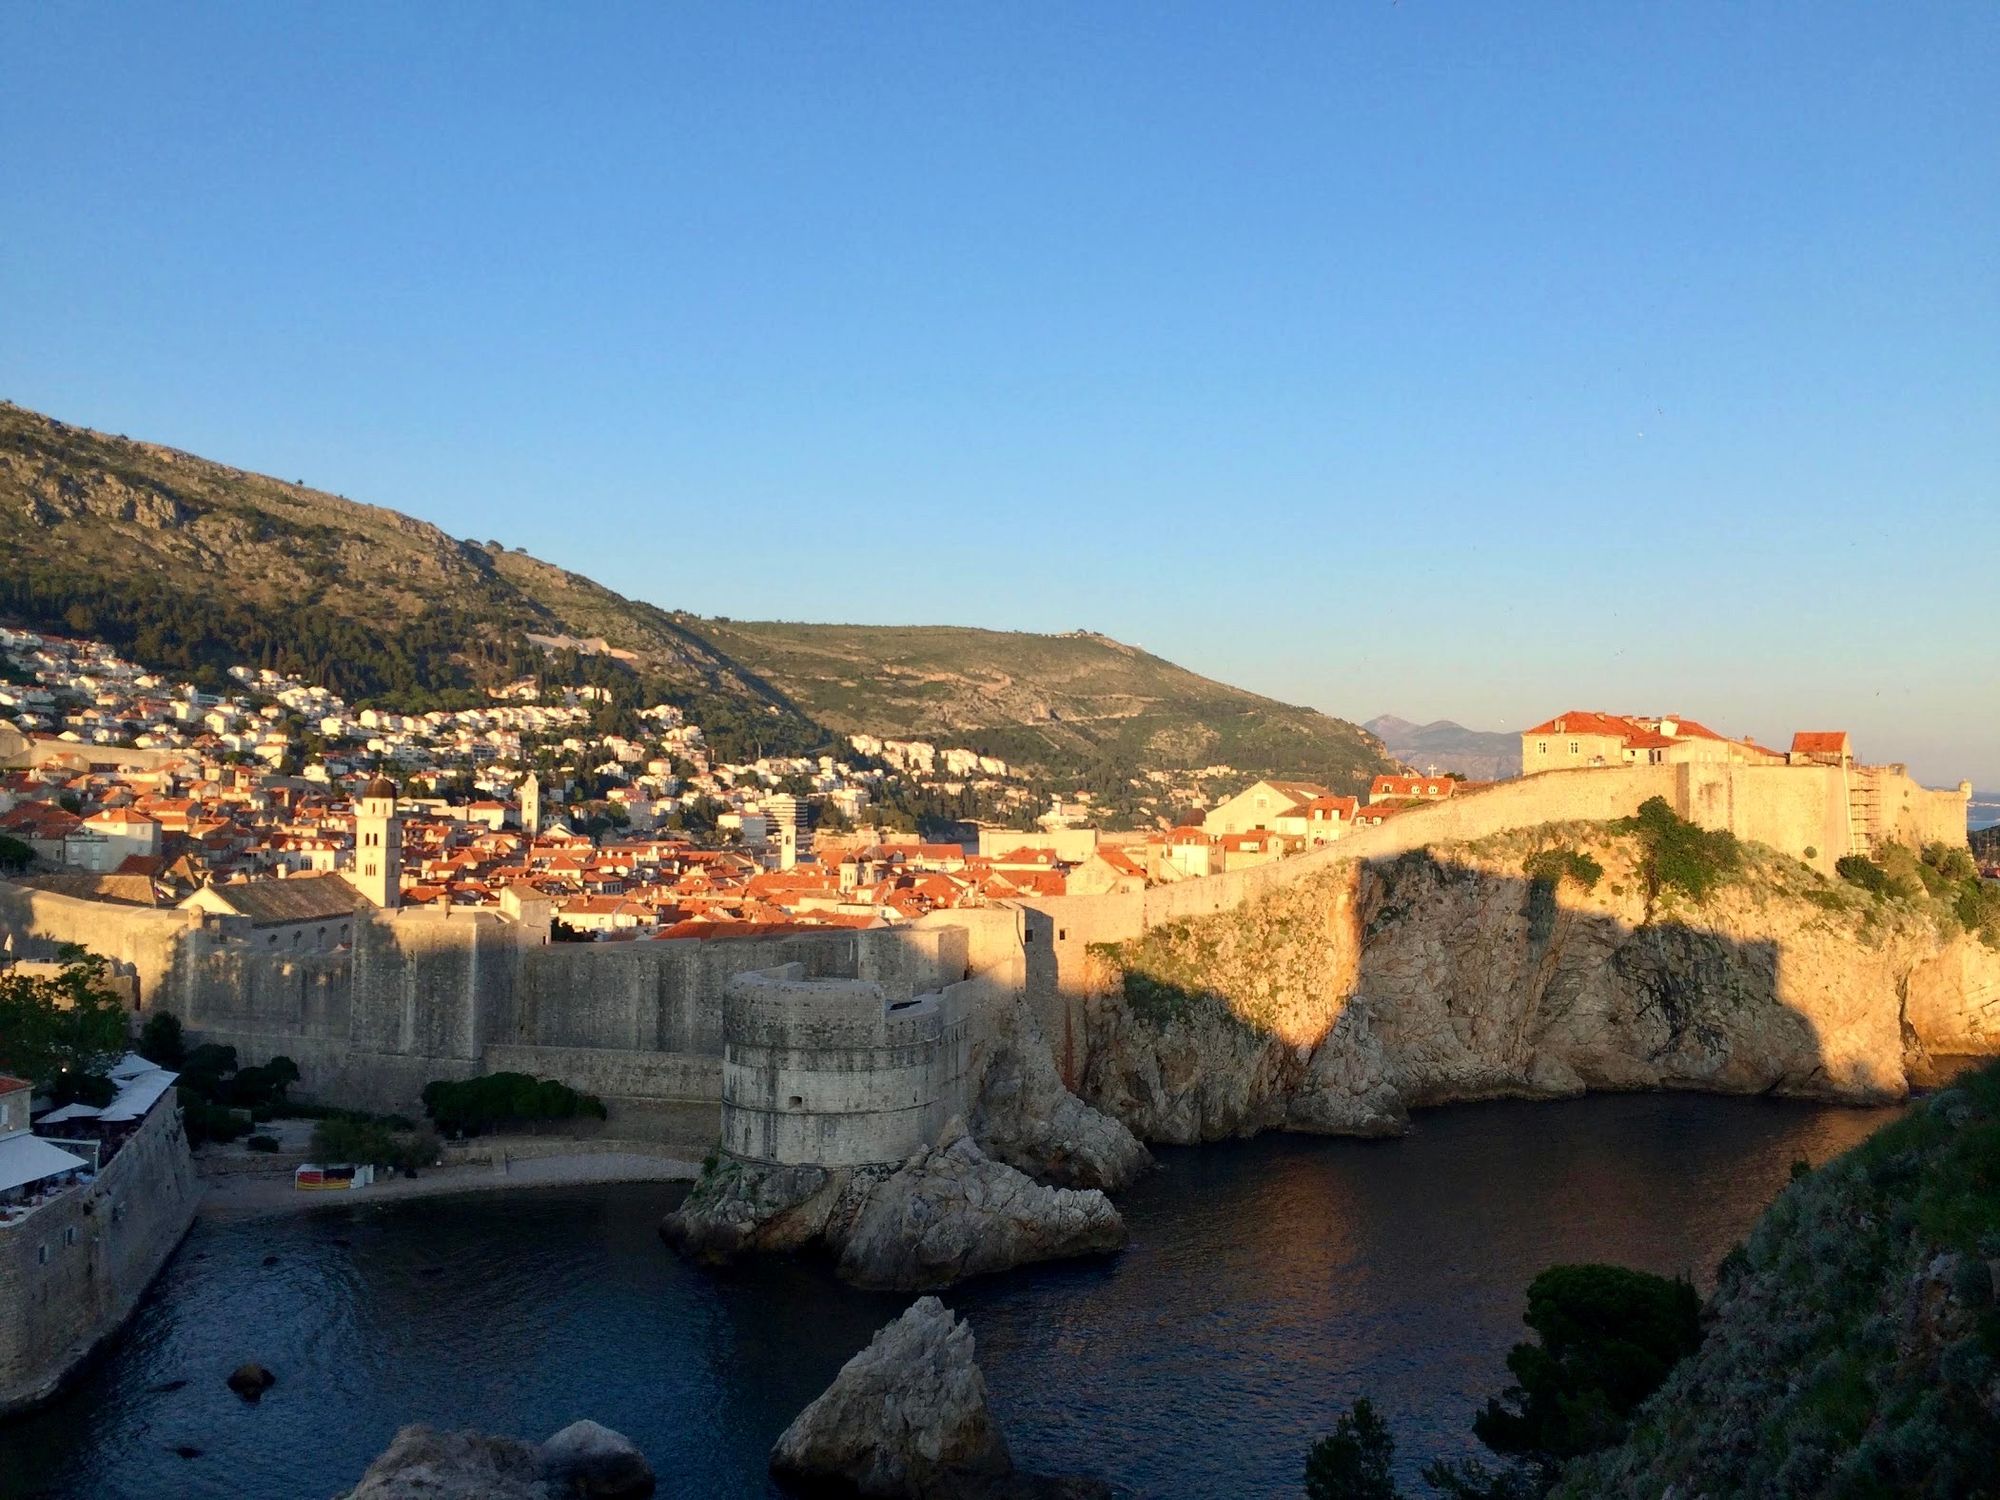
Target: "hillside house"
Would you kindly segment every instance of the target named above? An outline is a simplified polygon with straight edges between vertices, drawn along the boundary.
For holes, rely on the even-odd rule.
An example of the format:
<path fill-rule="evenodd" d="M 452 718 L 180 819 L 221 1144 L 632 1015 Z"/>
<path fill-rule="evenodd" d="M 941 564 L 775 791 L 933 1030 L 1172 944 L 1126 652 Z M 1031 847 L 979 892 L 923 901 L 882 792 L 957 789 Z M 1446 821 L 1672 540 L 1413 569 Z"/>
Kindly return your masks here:
<path fill-rule="evenodd" d="M 1202 828 L 1212 836 L 1276 830 L 1278 818 L 1298 815 L 1315 799 L 1330 795 L 1329 788 L 1309 782 L 1270 780 L 1258 781 L 1210 810 L 1203 819 Z"/>

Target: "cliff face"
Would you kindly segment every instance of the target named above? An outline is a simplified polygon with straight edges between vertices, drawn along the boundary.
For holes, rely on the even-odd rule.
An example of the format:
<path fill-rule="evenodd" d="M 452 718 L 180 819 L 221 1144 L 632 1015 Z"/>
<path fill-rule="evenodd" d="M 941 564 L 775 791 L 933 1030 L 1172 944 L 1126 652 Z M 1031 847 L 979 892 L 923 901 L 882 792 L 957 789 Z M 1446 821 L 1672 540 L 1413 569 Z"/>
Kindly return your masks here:
<path fill-rule="evenodd" d="M 1640 1410 L 1626 1443 L 1573 1464 L 1557 1493 L 1567 1496 L 1803 1497 L 1825 1495 L 1992 1495 L 2000 1469 L 2000 1315 L 2000 1070 L 1991 1067 L 1938 1094 L 1836 1162 L 1789 1185 L 1720 1270 L 1701 1345 Z"/>
<path fill-rule="evenodd" d="M 1599 825 L 1568 825 L 1431 848 L 1380 864 L 1342 863 L 1235 911 L 1156 929 L 1135 942 L 1093 951 L 1080 1095 L 1153 1141 L 1189 1142 L 1280 1128 L 1375 1134 L 1400 1128 L 1404 1107 L 1510 1094 L 1559 1095 L 1587 1088 L 1690 1088 L 1875 1102 L 1901 1097 L 1932 1052 L 2000 1051 L 2000 955 L 1921 902 L 1883 901 L 1825 880 L 1796 861 L 1749 845 L 1733 873 L 1699 900 L 1662 888 L 1637 837 Z"/>

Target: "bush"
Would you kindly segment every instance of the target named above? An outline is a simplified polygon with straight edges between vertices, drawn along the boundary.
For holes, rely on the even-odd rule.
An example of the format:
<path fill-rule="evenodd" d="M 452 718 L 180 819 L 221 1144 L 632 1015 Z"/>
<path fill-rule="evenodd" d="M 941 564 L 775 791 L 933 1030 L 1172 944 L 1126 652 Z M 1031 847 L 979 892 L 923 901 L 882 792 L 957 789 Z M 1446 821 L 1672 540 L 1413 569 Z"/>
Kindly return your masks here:
<path fill-rule="evenodd" d="M 210 1141 L 231 1141 L 248 1134 L 252 1128 L 251 1123 L 230 1109 L 212 1103 L 197 1090 L 183 1086 L 177 1088 L 177 1097 L 181 1107 L 184 1127 L 190 1146 L 198 1146 Z"/>
<path fill-rule="evenodd" d="M 62 949 L 62 969 L 52 977 L 38 977 L 14 971 L 0 974 L 0 1072 L 23 1077 L 39 1087 L 70 1091 L 70 1098 L 83 1098 L 82 1090 L 95 1088 L 82 1080 L 102 1077 L 125 1050 L 127 1033 L 124 1007 L 103 983 L 107 961 L 71 945 Z"/>
<path fill-rule="evenodd" d="M 1475 1418 L 1475 1433 L 1490 1449 L 1548 1467 L 1619 1440 L 1630 1412 L 1662 1383 L 1674 1365 L 1700 1345 L 1699 1300 L 1691 1283 L 1608 1265 L 1555 1266 L 1539 1274 L 1529 1287 L 1526 1320 L 1539 1342 L 1517 1344 L 1506 1360 L 1517 1383 Z"/>
<path fill-rule="evenodd" d="M 1573 881 L 1587 891 L 1595 888 L 1604 873 L 1601 863 L 1587 853 L 1566 847 L 1539 850 L 1524 861 L 1524 872 L 1532 879 L 1556 888 L 1566 879 Z"/>
<path fill-rule="evenodd" d="M 177 1071 L 183 1068 L 186 1056 L 182 1023 L 172 1012 L 156 1011 L 151 1014 L 141 1030 L 137 1050 L 141 1056 L 163 1068 Z"/>
<path fill-rule="evenodd" d="M 1636 816 L 1615 825 L 1620 831 L 1636 835 L 1646 853 L 1642 863 L 1649 901 L 1670 888 L 1700 901 L 1735 875 L 1742 863 L 1741 844 L 1726 830 L 1705 830 L 1679 817 L 1662 797 L 1653 797 L 1641 805 Z"/>
<path fill-rule="evenodd" d="M 378 1118 L 324 1119 L 315 1124 L 311 1142 L 312 1155 L 321 1165 L 370 1165 L 393 1168 L 413 1177 L 419 1168 L 436 1164 L 444 1146 L 442 1140 L 431 1130 L 395 1130 Z"/>
<path fill-rule="evenodd" d="M 1384 1421 L 1377 1415 L 1368 1397 L 1356 1399 L 1350 1411 L 1338 1417 L 1334 1433 L 1316 1443 L 1308 1454 L 1305 1472 L 1305 1489 L 1308 1500 L 1401 1500 L 1392 1475 L 1394 1440 Z"/>
<path fill-rule="evenodd" d="M 1888 896 L 1890 889 L 1890 883 L 1886 873 L 1864 855 L 1848 855 L 1836 861 L 1836 872 L 1842 880 L 1876 896 Z"/>
<path fill-rule="evenodd" d="M 523 1073 L 501 1072 L 459 1081 L 433 1080 L 421 1092 L 426 1113 L 439 1129 L 462 1135 L 475 1135 L 502 1125 L 531 1124 L 582 1117 L 604 1119 L 607 1113 L 600 1099 L 553 1080 L 537 1080 Z"/>
<path fill-rule="evenodd" d="M 329 1119 L 316 1123 L 311 1138 L 311 1154 L 322 1165 L 356 1164 L 379 1165 L 391 1162 L 395 1144 L 393 1135 L 385 1125 L 372 1121 Z"/>

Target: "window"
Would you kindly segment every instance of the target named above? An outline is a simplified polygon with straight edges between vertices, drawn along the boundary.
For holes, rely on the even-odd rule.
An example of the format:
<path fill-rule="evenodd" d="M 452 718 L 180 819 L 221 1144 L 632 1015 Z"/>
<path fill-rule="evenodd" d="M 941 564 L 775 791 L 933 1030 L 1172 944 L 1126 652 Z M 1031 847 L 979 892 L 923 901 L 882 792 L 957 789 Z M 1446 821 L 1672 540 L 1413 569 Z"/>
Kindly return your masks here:
<path fill-rule="evenodd" d="M 64 1246 L 75 1246 L 78 1232 L 76 1226 L 72 1225 L 65 1228 L 63 1238 Z"/>
<path fill-rule="evenodd" d="M 1580 753 L 1580 747 L 1578 741 L 1571 741 L 1569 745 L 1569 754 L 1574 755 Z"/>
<path fill-rule="evenodd" d="M 1065 941 L 1067 936 L 1066 929 L 1058 929 L 1058 941 Z"/>
<path fill-rule="evenodd" d="M 1537 741 L 1537 754 L 1545 756 L 1548 752 L 1548 745 L 1547 741 Z"/>
<path fill-rule="evenodd" d="M 803 1102 L 802 1096 L 793 1095 L 789 1097 L 788 1103 L 788 1107 L 794 1109 L 802 1108 Z"/>

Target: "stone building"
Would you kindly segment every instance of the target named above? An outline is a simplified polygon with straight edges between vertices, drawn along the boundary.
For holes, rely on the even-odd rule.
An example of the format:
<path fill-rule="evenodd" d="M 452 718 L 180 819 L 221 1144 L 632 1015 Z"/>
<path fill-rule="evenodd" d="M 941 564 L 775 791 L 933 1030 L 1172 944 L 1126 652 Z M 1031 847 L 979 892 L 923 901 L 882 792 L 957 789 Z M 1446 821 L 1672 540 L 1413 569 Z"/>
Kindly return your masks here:
<path fill-rule="evenodd" d="M 280 953 L 325 952 L 347 947 L 353 942 L 356 914 L 367 905 L 347 878 L 332 874 L 248 881 L 198 888 L 180 903 L 182 909 L 217 916 L 216 930 L 233 941 Z"/>
<path fill-rule="evenodd" d="M 897 1163 L 936 1139 L 948 1119 L 966 1109 L 963 1093 L 969 1035 L 964 1001 L 949 992 L 892 1000 L 879 983 L 864 980 L 807 978 L 803 964 L 793 963 L 775 969 L 738 974 L 727 984 L 723 1006 L 722 1145 L 741 1160 L 771 1164 L 846 1167 Z"/>
<path fill-rule="evenodd" d="M 78 1168 L 41 1180 L 41 1191 L 0 1211 L 0 1416 L 46 1397 L 127 1319 L 191 1224 L 199 1192 L 169 1075 L 142 1066 L 127 1078 L 120 1102 L 79 1115 L 64 1133 L 89 1138 L 70 1142 L 18 1136 L 53 1153 L 68 1155 Z"/>

